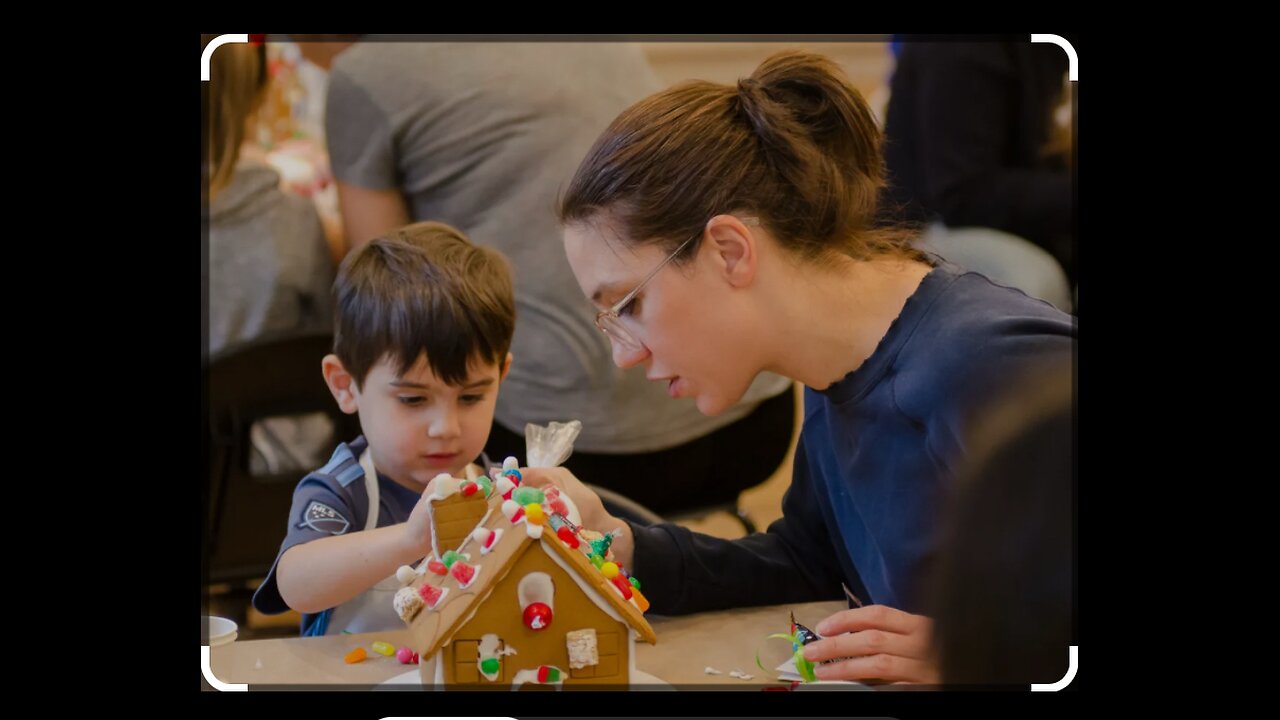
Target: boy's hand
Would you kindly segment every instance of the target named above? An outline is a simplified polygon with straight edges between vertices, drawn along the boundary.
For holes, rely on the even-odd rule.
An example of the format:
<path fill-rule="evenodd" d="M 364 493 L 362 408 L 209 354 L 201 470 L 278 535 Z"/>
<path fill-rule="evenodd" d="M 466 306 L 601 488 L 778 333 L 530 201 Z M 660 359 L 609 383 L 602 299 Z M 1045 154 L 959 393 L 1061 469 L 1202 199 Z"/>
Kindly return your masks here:
<path fill-rule="evenodd" d="M 835 613 L 817 625 L 814 630 L 825 638 L 804 647 L 804 659 L 816 662 L 840 658 L 848 659 L 814 667 L 818 680 L 877 680 L 893 682 L 939 683 L 939 675 L 931 650 L 932 621 L 929 617 L 911 614 L 883 605 L 870 605 Z"/>
<path fill-rule="evenodd" d="M 427 486 L 412 510 L 408 520 L 404 523 L 405 541 L 418 552 L 418 557 L 424 557 L 432 553 L 432 521 L 429 498 L 434 493 L 435 487 L 434 478 Z"/>

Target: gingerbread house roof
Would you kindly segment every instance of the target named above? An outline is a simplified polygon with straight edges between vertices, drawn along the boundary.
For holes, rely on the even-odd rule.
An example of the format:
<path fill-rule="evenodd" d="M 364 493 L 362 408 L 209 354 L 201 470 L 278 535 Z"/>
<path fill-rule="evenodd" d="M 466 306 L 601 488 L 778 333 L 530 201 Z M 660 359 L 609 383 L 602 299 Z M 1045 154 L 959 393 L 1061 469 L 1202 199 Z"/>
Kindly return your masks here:
<path fill-rule="evenodd" d="M 428 571 L 412 580 L 408 586 L 417 597 L 422 585 L 429 585 L 442 593 L 433 608 L 416 601 L 408 612 L 401 610 L 401 615 L 412 628 L 423 658 L 435 653 L 469 620 L 516 563 L 518 558 L 537 543 L 576 579 L 585 593 L 593 593 L 617 613 L 645 642 L 656 643 L 656 635 L 633 599 L 629 599 L 594 565 L 584 550 L 572 548 L 552 529 L 550 516 L 545 516 L 540 524 L 530 523 L 527 517 L 520 516 L 512 523 L 501 510 L 503 498 L 496 489 L 485 499 L 483 490 L 464 498 L 461 493 L 448 493 L 446 498 L 432 499 L 434 538 L 437 559 L 443 557 L 446 549 L 471 556 L 464 562 L 475 570 L 465 587 L 452 569 L 443 575 Z M 471 533 L 480 528 L 498 534 L 487 549 Z M 470 525 L 472 532 L 459 533 L 460 525 Z"/>

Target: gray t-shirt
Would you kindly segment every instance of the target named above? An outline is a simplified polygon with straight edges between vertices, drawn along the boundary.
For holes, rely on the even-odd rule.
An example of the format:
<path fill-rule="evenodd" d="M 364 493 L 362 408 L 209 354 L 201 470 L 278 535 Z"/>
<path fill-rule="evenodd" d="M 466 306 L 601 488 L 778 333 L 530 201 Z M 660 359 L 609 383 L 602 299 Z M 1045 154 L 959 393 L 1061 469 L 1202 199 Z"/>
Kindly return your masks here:
<path fill-rule="evenodd" d="M 624 108 L 661 88 L 638 45 L 599 43 L 380 43 L 358 43 L 337 57 L 332 69 L 326 111 L 326 128 L 333 175 L 342 182 L 370 189 L 402 189 L 414 220 L 439 220 L 459 228 L 477 243 L 495 247 L 512 260 L 518 318 L 512 351 L 515 361 L 498 397 L 496 418 L 520 434 L 525 424 L 580 419 L 584 427 L 574 447 L 587 452 L 630 453 L 662 450 L 698 438 L 745 416 L 760 402 L 789 388 L 789 379 L 761 374 L 739 404 L 717 417 L 701 416 L 691 399 L 670 400 L 663 384 L 646 381 L 642 366 L 623 371 L 613 364 L 608 340 L 594 325 L 594 307 L 583 297 L 564 255 L 561 230 L 554 212 L 555 202 L 595 139 Z"/>
<path fill-rule="evenodd" d="M 309 199 L 280 191 L 278 173 L 265 164 L 242 160 L 229 183 L 213 200 L 210 207 L 209 252 L 209 350 L 212 355 L 227 346 L 271 333 L 291 330 L 332 329 L 332 313 L 329 295 L 334 273 L 328 247 L 317 212 Z"/>

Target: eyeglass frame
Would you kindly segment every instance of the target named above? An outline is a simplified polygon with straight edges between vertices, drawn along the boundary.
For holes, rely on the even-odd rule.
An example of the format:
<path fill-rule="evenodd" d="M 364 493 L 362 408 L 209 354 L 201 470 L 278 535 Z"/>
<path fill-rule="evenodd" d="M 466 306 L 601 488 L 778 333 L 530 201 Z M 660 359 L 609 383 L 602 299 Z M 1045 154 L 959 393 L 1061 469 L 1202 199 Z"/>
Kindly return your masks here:
<path fill-rule="evenodd" d="M 619 342 L 626 349 L 637 350 L 644 346 L 621 322 L 620 311 L 633 301 L 639 293 L 658 273 L 680 254 L 689 243 L 701 237 L 707 228 L 703 228 L 682 243 L 643 279 L 636 287 L 608 309 L 599 311 L 596 316 L 595 323 L 598 329 L 612 340 Z M 738 219 L 746 225 L 759 226 L 759 217 L 747 217 Z M 605 324 L 615 328 L 617 332 L 611 333 Z"/>

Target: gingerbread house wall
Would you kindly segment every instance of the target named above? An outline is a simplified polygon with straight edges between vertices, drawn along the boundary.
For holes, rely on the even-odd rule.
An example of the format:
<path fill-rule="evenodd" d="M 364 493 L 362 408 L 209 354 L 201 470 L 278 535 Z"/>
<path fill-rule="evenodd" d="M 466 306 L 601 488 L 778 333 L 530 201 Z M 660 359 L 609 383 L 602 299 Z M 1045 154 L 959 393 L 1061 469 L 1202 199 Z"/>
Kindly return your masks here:
<path fill-rule="evenodd" d="M 563 568 L 547 555 L 540 542 L 529 543 L 515 564 L 477 611 L 454 636 L 441 654 L 445 683 L 473 683 L 508 690 L 516 673 L 522 669 L 535 669 L 540 665 L 553 665 L 565 672 L 565 684 L 625 684 L 629 682 L 631 659 L 630 628 L 601 609 Z M 524 625 L 516 591 L 521 579 L 533 572 L 543 572 L 550 576 L 555 587 L 553 617 L 551 625 L 537 632 Z M 494 633 L 518 653 L 502 657 L 500 676 L 492 683 L 480 676 L 477 665 L 478 641 L 487 633 Z M 600 662 L 597 666 L 576 670 L 570 669 L 566 633 L 587 628 L 596 629 Z"/>
<path fill-rule="evenodd" d="M 468 498 L 457 492 L 444 500 L 433 501 L 432 512 L 433 523 L 432 530 L 435 535 L 438 551 L 441 556 L 447 551 L 457 549 L 477 526 L 489 508 L 483 493 L 477 492 Z"/>

